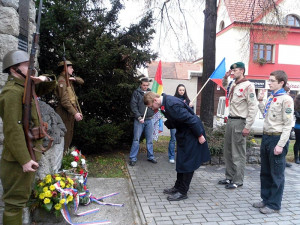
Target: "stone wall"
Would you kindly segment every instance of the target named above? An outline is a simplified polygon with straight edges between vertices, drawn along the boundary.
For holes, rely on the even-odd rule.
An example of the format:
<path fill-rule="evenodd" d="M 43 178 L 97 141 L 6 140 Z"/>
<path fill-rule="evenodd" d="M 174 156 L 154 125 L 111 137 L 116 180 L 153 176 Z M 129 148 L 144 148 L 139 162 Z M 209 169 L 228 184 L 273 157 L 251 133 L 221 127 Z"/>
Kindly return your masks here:
<path fill-rule="evenodd" d="M 256 145 L 258 146 L 253 146 L 247 149 L 246 154 L 246 163 L 251 164 L 260 164 L 260 146 Z M 224 162 L 223 155 L 215 155 L 217 156 L 212 156 L 211 159 L 210 164 L 213 165 L 217 165 L 224 164 Z"/>

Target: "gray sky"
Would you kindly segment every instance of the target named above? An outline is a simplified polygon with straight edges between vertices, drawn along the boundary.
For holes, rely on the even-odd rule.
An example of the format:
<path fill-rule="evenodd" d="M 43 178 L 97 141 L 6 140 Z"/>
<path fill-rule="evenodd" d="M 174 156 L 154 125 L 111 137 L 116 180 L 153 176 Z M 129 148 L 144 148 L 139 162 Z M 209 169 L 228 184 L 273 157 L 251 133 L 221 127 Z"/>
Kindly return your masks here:
<path fill-rule="evenodd" d="M 162 24 L 158 20 L 160 18 L 158 9 L 154 10 L 154 18 L 156 18 L 155 26 L 156 32 L 152 47 L 159 54 L 159 58 L 156 60 L 169 61 L 179 61 L 177 56 L 179 51 L 179 45 L 184 55 L 187 51 L 186 43 L 192 43 L 192 48 L 197 50 L 196 58 L 202 57 L 203 41 L 204 17 L 203 11 L 205 6 L 204 1 L 198 0 L 190 0 L 182 1 L 181 7 L 186 19 L 188 28 L 189 38 L 188 38 L 183 17 L 178 8 L 178 5 L 171 5 L 178 1 L 171 0 L 168 4 L 168 9 L 169 17 L 172 22 L 172 26 L 176 33 L 172 30 L 166 20 Z M 140 20 L 143 15 L 144 15 L 145 11 L 144 1 L 130 0 L 124 0 L 125 5 L 125 9 L 121 11 L 119 16 L 120 24 L 126 27 L 133 23 Z"/>

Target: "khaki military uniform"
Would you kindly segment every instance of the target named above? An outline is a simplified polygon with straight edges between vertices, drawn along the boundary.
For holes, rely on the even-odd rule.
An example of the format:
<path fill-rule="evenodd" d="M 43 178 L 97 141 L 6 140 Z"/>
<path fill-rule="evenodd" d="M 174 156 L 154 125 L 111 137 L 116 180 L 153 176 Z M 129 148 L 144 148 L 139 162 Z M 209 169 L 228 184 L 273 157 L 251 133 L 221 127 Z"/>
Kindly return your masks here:
<path fill-rule="evenodd" d="M 59 102 L 56 111 L 59 114 L 63 121 L 66 127 L 67 131 L 64 138 L 65 143 L 64 144 L 64 150 L 66 151 L 69 147 L 72 141 L 73 136 L 74 124 L 75 119 L 74 116 L 79 111 L 72 104 L 68 95 L 64 72 L 63 71 L 58 78 L 58 84 L 56 88 L 56 97 L 57 95 Z M 79 77 L 76 77 L 76 82 L 80 85 L 84 83 L 83 79 Z M 73 83 L 74 82 L 70 81 L 70 87 L 71 85 L 74 91 Z M 76 94 L 74 98 L 77 98 Z"/>
<path fill-rule="evenodd" d="M 27 147 L 23 129 L 22 118 L 23 113 L 22 102 L 24 91 L 24 80 L 19 79 L 11 75 L 9 75 L 6 83 L 0 95 L 0 115 L 3 121 L 3 131 L 4 135 L 3 150 L 0 166 L 0 176 L 3 188 L 3 195 L 2 197 L 5 204 L 4 219 L 4 224 L 8 225 L 13 224 L 8 218 L 22 220 L 22 208 L 25 207 L 31 193 L 31 187 L 35 174 L 34 172 L 28 172 L 24 173 L 22 166 L 31 160 Z M 47 91 L 51 91 L 55 86 L 55 80 L 52 82 L 45 82 L 36 86 L 36 91 L 37 95 L 45 94 Z M 39 125 L 38 116 L 34 100 L 32 102 L 30 127 L 34 127 Z M 33 141 L 33 146 L 39 149 L 42 143 L 42 139 Z M 41 158 L 41 153 L 34 151 L 37 160 Z"/>
<path fill-rule="evenodd" d="M 276 210 L 280 210 L 284 187 L 285 179 L 284 173 L 286 165 L 286 160 L 285 158 L 288 151 L 289 138 L 293 123 L 294 105 L 293 99 L 289 95 L 285 94 L 284 95 L 280 95 L 273 98 L 269 107 L 265 115 L 263 130 L 263 135 L 260 149 L 261 165 L 261 171 L 260 175 L 261 185 L 261 197 L 264 204 L 269 208 Z M 275 154 L 274 150 L 277 146 L 282 147 L 282 154 Z M 265 110 L 265 105 L 261 102 L 259 108 L 263 114 Z M 271 98 L 273 96 L 270 96 L 267 101 Z"/>
<path fill-rule="evenodd" d="M 228 121 L 226 125 L 224 143 L 224 157 L 226 169 L 225 171 L 226 179 L 231 180 L 233 184 L 241 185 L 243 184 L 245 164 L 246 164 L 246 138 L 242 134 L 243 129 L 245 128 L 250 130 L 251 127 L 254 122 L 257 111 L 258 111 L 257 102 L 254 85 L 249 81 L 247 81 L 237 84 L 236 85 L 234 80 L 230 87 L 229 92 L 229 116 Z M 227 79 L 223 78 L 223 85 L 226 89 L 228 83 Z"/>

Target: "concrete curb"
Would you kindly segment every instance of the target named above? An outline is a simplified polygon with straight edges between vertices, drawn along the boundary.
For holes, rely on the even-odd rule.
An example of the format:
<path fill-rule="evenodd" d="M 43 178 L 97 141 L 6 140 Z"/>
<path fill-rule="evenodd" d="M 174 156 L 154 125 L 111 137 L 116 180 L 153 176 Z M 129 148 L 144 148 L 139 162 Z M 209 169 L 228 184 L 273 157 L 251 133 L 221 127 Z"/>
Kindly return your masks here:
<path fill-rule="evenodd" d="M 129 188 L 132 192 L 132 194 L 134 198 L 135 199 L 131 200 L 135 202 L 132 204 L 135 204 L 137 208 L 137 212 L 134 212 L 135 218 L 136 216 L 135 221 L 138 220 L 139 220 L 140 223 L 137 224 L 141 224 L 146 225 L 146 219 L 140 203 L 139 199 L 138 199 L 136 191 L 133 185 L 133 182 L 131 176 L 129 174 L 129 170 L 128 166 L 129 166 L 126 160 L 126 166 L 129 178 L 129 182 L 128 183 L 130 187 Z M 135 214 L 137 213 L 138 215 Z"/>

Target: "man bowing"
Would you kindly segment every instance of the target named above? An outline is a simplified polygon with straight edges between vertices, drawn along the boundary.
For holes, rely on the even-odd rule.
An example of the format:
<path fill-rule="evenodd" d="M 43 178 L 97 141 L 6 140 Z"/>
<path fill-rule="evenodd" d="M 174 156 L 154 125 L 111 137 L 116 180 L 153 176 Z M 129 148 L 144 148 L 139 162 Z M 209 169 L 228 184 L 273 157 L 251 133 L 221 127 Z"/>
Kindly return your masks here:
<path fill-rule="evenodd" d="M 144 104 L 155 111 L 160 108 L 167 119 L 165 124 L 168 129 L 176 128 L 177 152 L 176 163 L 177 179 L 173 188 L 163 190 L 163 193 L 170 195 L 166 198 L 170 201 L 179 201 L 188 198 L 187 195 L 194 171 L 199 168 L 202 163 L 210 160 L 210 155 L 207 143 L 205 137 L 205 132 L 201 120 L 196 116 L 191 108 L 178 98 L 164 94 L 161 96 L 153 92 L 149 92 L 144 95 Z"/>

